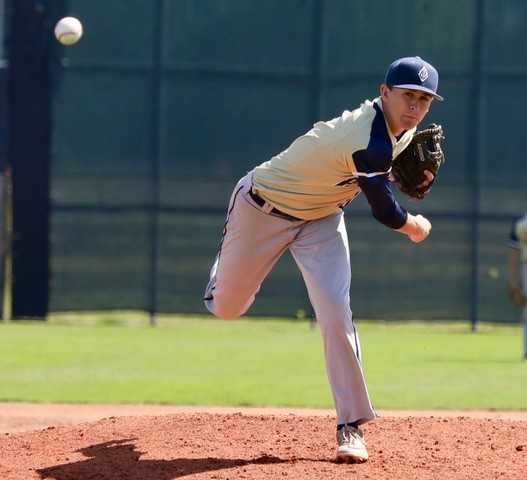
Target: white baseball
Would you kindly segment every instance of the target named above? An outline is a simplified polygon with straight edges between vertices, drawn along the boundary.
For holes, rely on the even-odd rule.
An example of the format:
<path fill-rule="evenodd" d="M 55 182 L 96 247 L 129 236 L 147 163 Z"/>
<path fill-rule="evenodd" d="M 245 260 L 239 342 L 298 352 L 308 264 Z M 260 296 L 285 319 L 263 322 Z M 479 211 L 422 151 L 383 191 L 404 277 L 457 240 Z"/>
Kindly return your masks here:
<path fill-rule="evenodd" d="M 71 17 L 64 17 L 58 21 L 56 25 L 54 30 L 55 36 L 60 43 L 64 45 L 72 45 L 79 41 L 83 34 L 83 27 L 81 22 L 77 18 Z"/>

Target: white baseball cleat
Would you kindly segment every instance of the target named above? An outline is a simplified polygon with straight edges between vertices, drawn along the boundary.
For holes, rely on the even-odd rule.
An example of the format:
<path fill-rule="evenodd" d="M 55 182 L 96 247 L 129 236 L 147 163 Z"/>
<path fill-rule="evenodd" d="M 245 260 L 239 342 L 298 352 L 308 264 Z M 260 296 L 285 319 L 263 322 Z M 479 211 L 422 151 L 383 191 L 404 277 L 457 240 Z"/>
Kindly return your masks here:
<path fill-rule="evenodd" d="M 363 433 L 359 428 L 355 428 L 351 426 L 345 425 L 341 429 L 337 431 L 337 440 L 338 444 L 337 457 L 337 462 L 359 463 L 366 462 L 369 457 Z"/>

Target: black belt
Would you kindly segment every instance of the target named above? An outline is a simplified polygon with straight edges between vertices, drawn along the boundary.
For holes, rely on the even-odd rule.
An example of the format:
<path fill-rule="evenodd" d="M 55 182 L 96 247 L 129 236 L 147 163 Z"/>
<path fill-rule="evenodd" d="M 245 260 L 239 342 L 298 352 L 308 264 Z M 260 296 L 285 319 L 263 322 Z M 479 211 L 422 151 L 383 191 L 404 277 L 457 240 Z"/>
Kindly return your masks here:
<path fill-rule="evenodd" d="M 285 219 L 292 221 L 299 221 L 303 220 L 285 213 L 274 207 L 269 211 L 269 213 L 277 215 Z M 261 197 L 251 188 L 249 191 L 249 194 L 255 203 L 261 207 L 265 205 L 266 201 Z"/>

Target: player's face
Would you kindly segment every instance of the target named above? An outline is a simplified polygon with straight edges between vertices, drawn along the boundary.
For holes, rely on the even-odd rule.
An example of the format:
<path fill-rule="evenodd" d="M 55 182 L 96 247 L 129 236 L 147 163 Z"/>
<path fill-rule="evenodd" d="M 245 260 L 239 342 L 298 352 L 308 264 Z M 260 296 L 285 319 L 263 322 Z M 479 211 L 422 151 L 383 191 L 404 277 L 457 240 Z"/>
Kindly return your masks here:
<path fill-rule="evenodd" d="M 383 108 L 391 130 L 394 135 L 398 135 L 404 131 L 416 127 L 423 119 L 427 113 L 433 100 L 433 96 L 425 92 L 417 90 L 412 90 L 392 87 L 392 88 L 382 84 L 381 89 L 381 96 L 383 104 Z"/>

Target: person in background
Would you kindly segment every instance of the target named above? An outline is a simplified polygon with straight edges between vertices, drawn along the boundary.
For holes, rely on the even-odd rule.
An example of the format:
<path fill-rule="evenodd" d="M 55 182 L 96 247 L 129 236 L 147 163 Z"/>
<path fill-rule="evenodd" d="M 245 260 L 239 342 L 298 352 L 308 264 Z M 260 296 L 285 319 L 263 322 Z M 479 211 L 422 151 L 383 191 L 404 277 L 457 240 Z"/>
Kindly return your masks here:
<path fill-rule="evenodd" d="M 509 241 L 508 270 L 508 290 L 509 298 L 514 305 L 521 307 L 522 311 L 521 320 L 523 324 L 523 356 L 527 361 L 527 213 L 521 217 L 514 220 L 511 228 Z"/>

